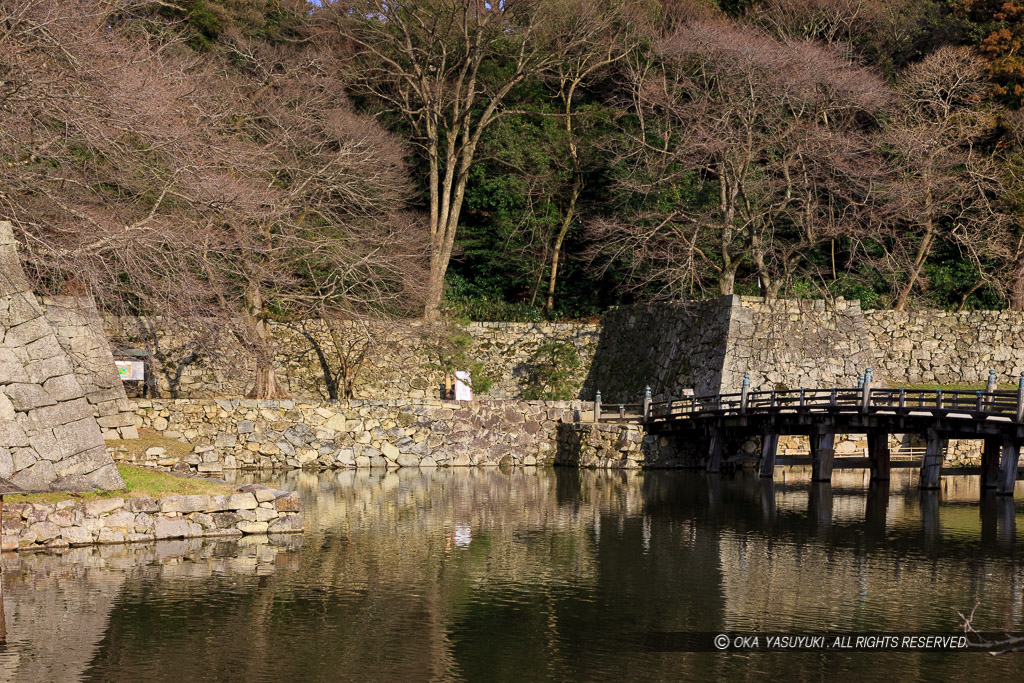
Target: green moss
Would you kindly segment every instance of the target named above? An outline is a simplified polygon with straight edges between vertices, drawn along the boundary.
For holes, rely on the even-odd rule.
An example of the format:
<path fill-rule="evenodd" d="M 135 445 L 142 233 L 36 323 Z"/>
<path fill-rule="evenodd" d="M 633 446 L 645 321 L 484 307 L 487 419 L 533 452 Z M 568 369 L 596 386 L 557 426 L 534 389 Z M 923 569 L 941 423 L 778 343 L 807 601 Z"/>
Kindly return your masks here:
<path fill-rule="evenodd" d="M 173 474 L 157 470 L 129 465 L 119 464 L 117 468 L 125 482 L 127 488 L 113 491 L 98 491 L 86 493 L 53 493 L 4 496 L 5 502 L 22 503 L 46 503 L 51 504 L 67 500 L 82 502 L 93 500 L 115 498 L 150 497 L 157 498 L 179 495 L 225 495 L 234 492 L 234 487 L 225 483 L 197 477 Z"/>

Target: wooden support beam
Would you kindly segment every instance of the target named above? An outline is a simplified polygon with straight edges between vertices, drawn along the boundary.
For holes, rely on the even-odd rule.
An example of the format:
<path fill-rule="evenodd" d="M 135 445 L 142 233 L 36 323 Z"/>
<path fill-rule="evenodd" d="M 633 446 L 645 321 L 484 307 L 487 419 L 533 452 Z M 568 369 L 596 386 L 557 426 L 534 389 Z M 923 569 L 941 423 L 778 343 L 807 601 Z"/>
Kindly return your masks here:
<path fill-rule="evenodd" d="M 760 477 L 769 479 L 773 477 L 778 445 L 779 434 L 769 433 L 763 436 L 761 461 L 760 466 Z"/>
<path fill-rule="evenodd" d="M 997 437 L 989 437 L 984 440 L 984 445 L 982 455 L 982 462 L 981 489 L 994 489 L 998 486 L 1000 467 L 1000 459 L 1002 439 Z"/>
<path fill-rule="evenodd" d="M 834 451 L 835 433 L 833 425 L 822 425 L 809 437 L 812 462 L 812 482 L 831 482 L 834 460 Z"/>
<path fill-rule="evenodd" d="M 712 432 L 706 469 L 707 473 L 720 473 L 723 456 L 723 444 L 724 436 L 720 430 L 714 429 Z"/>
<path fill-rule="evenodd" d="M 943 457 L 948 440 L 941 438 L 938 430 L 928 429 L 927 436 L 926 452 L 922 460 L 919 482 L 919 489 L 938 489 L 940 482 Z"/>
<path fill-rule="evenodd" d="M 888 481 L 890 478 L 890 472 L 891 454 L 889 444 L 889 434 L 885 432 L 869 432 L 867 436 L 869 457 L 872 481 Z"/>
<path fill-rule="evenodd" d="M 996 491 L 1001 495 L 1013 495 L 1014 489 L 1016 482 L 1018 466 L 1018 459 L 1020 452 L 1020 442 L 1012 438 L 1008 438 L 1003 441 L 1000 465 L 999 478 Z"/>

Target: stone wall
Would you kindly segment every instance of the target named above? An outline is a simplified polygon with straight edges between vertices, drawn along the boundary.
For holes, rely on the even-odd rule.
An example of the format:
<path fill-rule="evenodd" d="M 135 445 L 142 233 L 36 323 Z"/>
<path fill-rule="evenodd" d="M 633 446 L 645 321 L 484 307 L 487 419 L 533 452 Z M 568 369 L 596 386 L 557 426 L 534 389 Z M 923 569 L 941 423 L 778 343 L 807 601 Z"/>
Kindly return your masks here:
<path fill-rule="evenodd" d="M 873 367 L 876 380 L 892 383 L 984 383 L 989 368 L 995 369 L 1003 382 L 1013 383 L 1024 368 L 1024 313 L 985 311 L 950 313 L 942 311 L 862 311 L 858 301 L 766 300 L 754 297 L 729 296 L 706 301 L 621 307 L 606 312 L 600 324 L 568 323 L 471 323 L 465 329 L 472 342 L 467 355 L 482 361 L 496 382 L 483 399 L 521 399 L 536 349 L 544 343 L 572 343 L 582 362 L 571 383 L 578 398 L 592 399 L 598 389 L 606 402 L 637 402 L 648 384 L 657 396 L 677 396 L 683 388 L 703 393 L 738 392 L 744 373 L 750 372 L 753 388 L 852 386 L 865 367 Z M 116 345 L 153 350 L 160 396 L 197 397 L 245 396 L 251 386 L 251 363 L 230 339 L 219 339 L 198 321 L 188 321 L 192 334 L 158 319 L 106 319 L 108 334 Z M 419 323 L 342 324 L 341 342 L 356 347 L 370 338 L 373 346 L 352 377 L 357 398 L 436 398 L 440 374 L 431 370 L 430 346 Z M 322 320 L 272 326 L 278 349 L 276 363 L 292 395 L 306 399 L 328 398 L 317 349 L 336 371 L 339 364 L 333 340 Z"/>
<path fill-rule="evenodd" d="M 699 468 L 706 464 L 706 445 L 691 442 L 683 443 L 672 437 L 646 434 L 641 426 L 632 424 L 617 424 L 566 423 L 557 426 L 557 446 L 554 465 L 602 469 L 669 468 Z"/>
<path fill-rule="evenodd" d="M 1019 375 L 1024 369 L 1024 313 L 1009 311 L 968 311 L 956 313 L 943 311 L 926 311 L 906 312 L 880 310 L 864 312 L 864 322 L 875 352 L 875 375 L 893 383 L 985 384 L 990 368 L 997 372 L 1000 382 L 1016 386 Z"/>
<path fill-rule="evenodd" d="M 855 386 L 859 375 L 871 365 L 874 353 L 859 302 L 839 299 L 827 306 L 824 300 L 765 300 L 760 298 L 734 296 L 720 300 L 723 307 L 729 306 L 729 332 L 724 365 L 721 373 L 720 390 L 725 393 L 739 392 L 744 373 L 750 372 L 752 389 L 784 389 Z"/>
<path fill-rule="evenodd" d="M 9 479 L 20 488 L 36 490 L 54 488 L 70 490 L 112 489 L 123 488 L 124 484 L 105 447 L 94 409 L 78 379 L 72 363 L 23 272 L 17 252 L 17 245 L 10 223 L 0 221 L 0 477 Z"/>
<path fill-rule="evenodd" d="M 626 307 L 611 310 L 603 317 L 601 338 L 582 394 L 590 399 L 598 388 L 606 402 L 638 402 L 649 384 L 655 398 L 679 396 L 683 389 L 692 389 L 698 394 L 739 392 L 744 373 L 750 373 L 753 389 L 815 387 L 839 385 L 854 386 L 858 375 L 874 358 L 858 302 L 837 301 L 827 308 L 824 301 L 767 301 L 753 297 L 730 296 L 708 301 Z"/>
<path fill-rule="evenodd" d="M 635 403 L 641 400 L 647 385 L 651 386 L 655 400 L 679 395 L 682 389 L 690 388 L 699 393 L 714 393 L 720 385 L 730 327 L 731 306 L 723 306 L 721 299 L 677 304 L 655 304 L 612 309 L 603 316 L 601 334 L 581 395 L 591 400 L 599 389 L 605 403 Z"/>
<path fill-rule="evenodd" d="M 368 347 L 351 376 L 356 399 L 438 398 L 442 375 L 431 367 L 438 362 L 432 358 L 428 331 L 420 322 L 336 323 L 340 352 L 326 324 L 319 319 L 287 324 L 271 323 L 271 334 L 276 346 L 275 361 L 280 377 L 292 395 L 299 398 L 325 400 L 329 397 L 318 350 L 335 374 L 342 366 L 341 355 L 356 359 Z M 254 365 L 233 339 L 201 321 L 189 321 L 187 327 L 160 319 L 107 317 L 104 322 L 110 342 L 117 347 L 146 349 L 152 353 L 157 397 L 203 398 L 244 397 L 251 391 Z M 582 362 L 572 381 L 577 389 L 581 385 L 597 344 L 600 326 L 586 323 L 469 323 L 463 330 L 472 341 L 466 355 L 483 363 L 486 373 L 495 380 L 492 387 L 479 397 L 493 399 L 521 399 L 537 348 L 548 343 L 572 344 Z"/>
<path fill-rule="evenodd" d="M 558 422 L 572 420 L 575 410 L 592 410 L 592 405 L 577 402 L 477 401 L 462 403 L 432 399 L 350 400 L 335 402 L 309 402 L 294 400 L 213 399 L 159 399 L 138 401 L 138 425 L 193 444 L 195 452 L 181 460 L 201 471 L 214 472 L 223 469 L 260 469 L 499 465 L 534 465 L 552 462 Z M 163 453 L 154 451 L 135 464 L 167 467 L 180 464 Z"/>
<path fill-rule="evenodd" d="M 132 403 L 127 398 L 124 385 L 119 376 L 104 331 L 102 321 L 92 297 L 42 297 L 41 302 L 47 320 L 72 364 L 75 376 L 93 410 L 104 439 L 137 439 Z"/>
<path fill-rule="evenodd" d="M 143 542 L 181 538 L 236 537 L 245 534 L 301 533 L 303 527 L 299 494 L 249 484 L 230 495 L 183 495 L 155 499 L 146 497 L 97 499 L 83 503 L 69 500 L 54 504 L 30 503 L 7 503 L 2 508 L 2 550 L 58 549 L 73 546 Z"/>

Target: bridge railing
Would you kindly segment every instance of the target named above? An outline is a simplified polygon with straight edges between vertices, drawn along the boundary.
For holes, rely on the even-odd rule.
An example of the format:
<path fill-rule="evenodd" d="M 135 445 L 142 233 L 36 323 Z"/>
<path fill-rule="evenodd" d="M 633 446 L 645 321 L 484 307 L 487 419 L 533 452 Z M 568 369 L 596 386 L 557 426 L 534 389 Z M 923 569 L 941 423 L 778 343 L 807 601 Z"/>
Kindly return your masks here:
<path fill-rule="evenodd" d="M 836 388 L 826 389 L 769 390 L 694 396 L 657 402 L 625 404 L 625 408 L 613 405 L 608 409 L 598 407 L 601 416 L 649 421 L 661 421 L 703 415 L 740 415 L 803 411 L 834 411 L 847 412 L 854 410 L 863 412 L 884 411 L 908 412 L 918 410 L 948 413 L 967 413 L 977 417 L 1002 416 L 1024 423 L 1024 390 L 962 391 L 872 388 Z"/>
<path fill-rule="evenodd" d="M 745 375 L 741 392 L 690 396 L 653 403 L 651 388 L 647 387 L 642 402 L 602 406 L 600 391 L 596 392 L 593 417 L 595 421 L 608 420 L 653 422 L 701 416 L 720 416 L 800 412 L 871 413 L 908 413 L 924 410 L 937 417 L 952 413 L 967 414 L 975 419 L 1004 418 L 1024 425 L 1024 371 L 1021 375 L 1017 391 L 998 390 L 995 372 L 990 370 L 987 389 L 970 391 L 936 389 L 876 388 L 871 385 L 871 374 L 869 368 L 861 378 L 861 384 L 855 388 L 751 390 L 749 376 Z"/>

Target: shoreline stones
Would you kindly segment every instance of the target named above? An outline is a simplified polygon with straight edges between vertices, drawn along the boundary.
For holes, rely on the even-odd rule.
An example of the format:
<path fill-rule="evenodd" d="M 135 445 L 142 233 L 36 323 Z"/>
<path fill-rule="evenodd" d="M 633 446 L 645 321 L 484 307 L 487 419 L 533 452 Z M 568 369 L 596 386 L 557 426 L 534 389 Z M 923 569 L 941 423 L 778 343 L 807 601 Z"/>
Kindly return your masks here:
<path fill-rule="evenodd" d="M 113 451 L 115 460 L 182 471 L 211 472 L 238 469 L 331 469 L 381 467 L 413 467 L 546 464 L 552 462 L 559 423 L 573 420 L 574 410 L 593 409 L 580 402 L 510 401 L 476 401 L 465 403 L 429 399 L 379 400 L 349 400 L 334 402 L 311 402 L 289 400 L 217 399 L 138 400 L 137 425 L 192 444 L 194 452 L 176 459 L 154 449 L 134 459 L 125 451 Z"/>
<path fill-rule="evenodd" d="M 2 516 L 2 551 L 42 550 L 101 544 L 133 543 L 186 538 L 239 537 L 250 534 L 298 533 L 303 530 L 300 499 L 297 493 L 249 485 L 230 495 L 180 495 L 156 499 L 147 497 L 99 499 L 85 502 L 66 500 L 53 504 L 31 503 L 5 503 Z"/>

